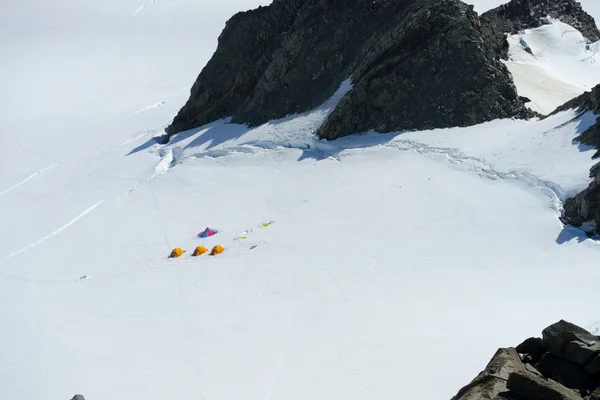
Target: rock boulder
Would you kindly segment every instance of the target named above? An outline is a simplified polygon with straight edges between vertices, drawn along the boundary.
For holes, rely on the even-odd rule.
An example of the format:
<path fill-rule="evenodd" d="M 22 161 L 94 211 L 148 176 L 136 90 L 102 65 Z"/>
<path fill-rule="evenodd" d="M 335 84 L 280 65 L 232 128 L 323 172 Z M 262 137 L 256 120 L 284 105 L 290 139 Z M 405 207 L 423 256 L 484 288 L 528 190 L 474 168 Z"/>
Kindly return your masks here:
<path fill-rule="evenodd" d="M 484 371 L 479 374 L 472 382 L 459 391 L 452 400 L 498 400 L 502 399 L 529 400 L 583 400 L 600 400 L 600 338 L 571 323 L 562 320 L 543 330 L 543 338 L 529 338 L 514 349 L 500 349 L 492 359 Z"/>
<path fill-rule="evenodd" d="M 511 374 L 507 382 L 507 388 L 519 398 L 530 400 L 582 400 L 582 397 L 576 392 L 565 387 L 550 379 L 545 378 L 542 376 L 529 371 L 519 371 Z"/>
<path fill-rule="evenodd" d="M 460 390 L 457 395 L 452 398 L 452 400 L 469 400 L 492 399 L 511 399 L 514 397 L 502 397 L 508 392 L 507 383 L 510 374 L 516 371 L 523 371 L 525 367 L 520 358 L 516 350 L 512 348 L 498 350 L 486 367 L 471 383 Z"/>

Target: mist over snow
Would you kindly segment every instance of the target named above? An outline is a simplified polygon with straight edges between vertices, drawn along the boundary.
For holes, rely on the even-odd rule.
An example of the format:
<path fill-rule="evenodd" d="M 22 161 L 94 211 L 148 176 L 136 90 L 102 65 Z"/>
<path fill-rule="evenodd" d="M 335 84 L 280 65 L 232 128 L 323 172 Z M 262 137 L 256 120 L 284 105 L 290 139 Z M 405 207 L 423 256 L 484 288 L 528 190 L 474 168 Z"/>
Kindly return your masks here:
<path fill-rule="evenodd" d="M 573 143 L 573 138 L 592 125 L 597 116 L 566 111 L 543 120 L 499 120 L 471 127 L 383 135 L 368 132 L 331 142 L 319 141 L 313 134 L 352 84 L 347 80 L 330 100 L 317 109 L 251 128 L 221 120 L 174 136 L 166 146 L 154 142 L 188 97 L 191 84 L 214 51 L 225 21 L 236 12 L 270 3 L 266 1 L 110 0 L 97 2 L 9 0 L 0 14 L 0 130 L 3 140 L 0 185 L 0 399 L 67 399 L 80 392 L 89 400 L 194 398 L 205 399 L 386 399 L 392 396 L 428 400 L 449 399 L 480 371 L 498 347 L 514 345 L 561 318 L 597 329 L 600 244 L 558 221 L 563 200 L 586 187 L 593 149 Z M 586 48 L 572 28 L 554 20 L 552 24 L 511 37 L 510 68 L 520 94 L 535 100 L 533 108 L 544 112 L 597 83 L 597 45 Z M 225 246 L 225 253 L 216 257 L 189 257 L 195 246 Z M 600 2 L 582 1 L 584 9 L 600 21 Z M 431 365 L 451 366 L 431 385 Z M 476 1 L 478 13 L 499 5 L 501 1 Z M 188 251 L 176 261 L 166 258 L 175 246 Z M 204 240 L 195 236 L 209 226 L 220 233 Z M 520 39 L 530 45 L 535 57 L 524 51 Z"/>

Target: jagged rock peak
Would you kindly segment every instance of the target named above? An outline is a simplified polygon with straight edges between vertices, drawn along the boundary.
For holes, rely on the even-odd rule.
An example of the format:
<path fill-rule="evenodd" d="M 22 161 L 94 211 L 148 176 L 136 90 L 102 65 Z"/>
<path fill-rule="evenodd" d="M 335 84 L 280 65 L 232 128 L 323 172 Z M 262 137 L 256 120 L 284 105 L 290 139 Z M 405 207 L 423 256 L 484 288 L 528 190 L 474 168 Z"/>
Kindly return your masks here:
<path fill-rule="evenodd" d="M 204 68 L 192 86 L 189 100 L 179 112 L 166 132 L 170 134 L 196 127 L 234 114 L 251 93 L 269 65 L 275 51 L 280 45 L 286 31 L 290 29 L 296 18 L 298 11 L 307 0 L 275 0 L 271 5 L 253 10 L 235 14 L 227 23 L 219 38 L 216 52 Z"/>
<path fill-rule="evenodd" d="M 321 137 L 329 139 L 372 129 L 382 132 L 401 130 L 470 125 L 494 119 L 527 114 L 506 68 L 484 44 L 479 19 L 471 7 L 457 0 L 276 0 L 270 6 L 235 15 L 227 24 L 219 39 L 217 51 L 194 83 L 189 99 L 166 132 L 172 134 L 230 116 L 234 122 L 254 125 L 315 108 L 332 96 L 344 81 L 351 77 L 354 85 L 319 131 Z"/>

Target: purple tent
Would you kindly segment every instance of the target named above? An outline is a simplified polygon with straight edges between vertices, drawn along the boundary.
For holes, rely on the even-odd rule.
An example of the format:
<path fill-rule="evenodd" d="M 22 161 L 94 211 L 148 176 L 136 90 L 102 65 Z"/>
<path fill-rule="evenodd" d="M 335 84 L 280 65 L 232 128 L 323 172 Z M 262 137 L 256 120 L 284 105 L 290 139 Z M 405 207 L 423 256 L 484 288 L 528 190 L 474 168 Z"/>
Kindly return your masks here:
<path fill-rule="evenodd" d="M 214 235 L 218 233 L 218 231 L 207 227 L 204 231 L 198 234 L 197 236 L 201 238 L 206 238 Z"/>

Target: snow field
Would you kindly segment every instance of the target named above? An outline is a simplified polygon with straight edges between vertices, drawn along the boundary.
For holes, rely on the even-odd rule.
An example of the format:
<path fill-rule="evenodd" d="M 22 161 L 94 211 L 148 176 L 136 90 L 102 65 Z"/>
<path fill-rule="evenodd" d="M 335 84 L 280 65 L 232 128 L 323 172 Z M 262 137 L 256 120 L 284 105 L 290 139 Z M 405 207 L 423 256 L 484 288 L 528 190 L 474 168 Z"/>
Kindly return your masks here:
<path fill-rule="evenodd" d="M 158 135 L 187 97 L 190 84 L 211 54 L 225 19 L 239 9 L 258 6 L 260 2 L 125 1 L 84 3 L 65 0 L 46 5 L 32 0 L 12 2 L 9 12 L 0 14 L 1 49 L 6 58 L 0 69 L 5 89 L 0 95 L 0 128 L 5 134 L 5 151 L 0 159 L 0 316 L 3 322 L 0 350 L 0 398 L 63 400 L 79 392 L 89 399 L 292 399 L 308 398 L 385 399 L 398 396 L 428 400 L 448 398 L 478 373 L 499 346 L 514 345 L 561 317 L 592 328 L 597 320 L 598 245 L 576 229 L 562 227 L 558 219 L 561 200 L 587 185 L 592 151 L 571 141 L 594 122 L 595 115 L 565 112 L 541 121 L 496 121 L 468 128 L 377 135 L 371 132 L 332 142 L 318 141 L 312 134 L 352 83 L 346 81 L 332 100 L 316 110 L 251 129 L 221 121 L 176 136 L 168 146 L 157 146 L 151 137 Z M 217 257 L 188 257 L 199 243 L 209 248 L 221 243 L 227 250 Z M 195 235 L 207 226 L 222 231 L 206 240 Z M 166 258 L 176 245 L 189 253 L 174 261 Z M 431 385 L 432 367 L 452 365 Z M 559 96 L 559 90 L 545 90 L 539 98 Z M 552 74 L 560 87 L 566 69 Z M 500 4 L 476 2 L 477 11 Z"/>

